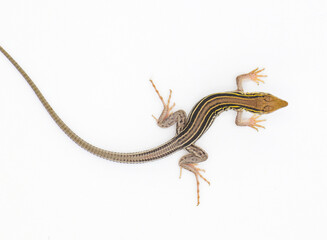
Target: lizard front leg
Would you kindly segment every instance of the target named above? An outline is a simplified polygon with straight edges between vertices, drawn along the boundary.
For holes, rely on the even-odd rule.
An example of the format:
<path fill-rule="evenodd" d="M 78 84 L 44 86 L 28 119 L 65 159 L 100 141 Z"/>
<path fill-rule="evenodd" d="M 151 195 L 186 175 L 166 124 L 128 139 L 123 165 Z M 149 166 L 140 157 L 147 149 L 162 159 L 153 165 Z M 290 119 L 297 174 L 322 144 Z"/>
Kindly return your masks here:
<path fill-rule="evenodd" d="M 198 163 L 202 162 L 206 160 L 207 160 L 208 156 L 206 152 L 200 148 L 192 144 L 192 145 L 189 146 L 185 148 L 189 153 L 181 158 L 179 161 L 180 171 L 180 177 L 181 179 L 182 169 L 183 168 L 187 170 L 188 170 L 194 174 L 196 179 L 197 187 L 197 205 L 199 205 L 200 201 L 199 202 L 200 197 L 199 192 L 199 177 L 200 177 L 210 185 L 210 182 L 205 178 L 201 175 L 200 171 L 206 172 L 204 170 L 196 167 Z"/>
<path fill-rule="evenodd" d="M 246 74 L 244 74 L 237 76 L 236 80 L 237 86 L 237 91 L 239 91 L 243 92 L 243 82 L 247 80 L 250 80 L 255 82 L 259 85 L 260 82 L 264 83 L 264 81 L 258 78 L 261 77 L 267 77 L 267 75 L 259 75 L 257 74 L 261 72 L 265 69 L 264 68 L 260 70 L 257 68 L 252 71 Z"/>
<path fill-rule="evenodd" d="M 242 118 L 243 110 L 237 110 L 237 115 L 235 120 L 235 124 L 238 126 L 248 126 L 258 131 L 258 127 L 265 128 L 264 126 L 257 124 L 260 122 L 266 121 L 265 119 L 261 119 L 259 120 L 260 115 L 255 114 L 250 118 Z"/>
<path fill-rule="evenodd" d="M 167 128 L 175 124 L 176 122 L 176 133 L 179 134 L 183 129 L 186 123 L 187 119 L 187 117 L 185 111 L 181 110 L 179 110 L 175 112 L 171 112 L 174 106 L 175 106 L 175 102 L 171 107 L 170 104 L 172 90 L 170 90 L 170 94 L 166 104 L 163 99 L 152 80 L 150 80 L 151 83 L 159 97 L 164 107 L 162 112 L 159 118 L 158 119 L 152 115 L 153 117 L 156 121 L 158 126 L 162 128 Z"/>
<path fill-rule="evenodd" d="M 250 118 L 243 118 L 242 116 L 243 110 L 237 110 L 237 115 L 235 121 L 235 122 L 237 126 L 248 126 L 258 131 L 258 127 L 265 128 L 264 126 L 257 124 L 260 122 L 267 121 L 264 119 L 257 120 L 261 116 L 255 114 Z M 267 75 L 257 75 L 264 70 L 264 68 L 260 70 L 257 68 L 252 71 L 246 74 L 243 74 L 236 77 L 237 89 L 237 91 L 239 91 L 243 92 L 243 82 L 247 80 L 250 80 L 255 82 L 259 85 L 260 82 L 264 83 L 264 81 L 258 77 L 267 77 Z"/>

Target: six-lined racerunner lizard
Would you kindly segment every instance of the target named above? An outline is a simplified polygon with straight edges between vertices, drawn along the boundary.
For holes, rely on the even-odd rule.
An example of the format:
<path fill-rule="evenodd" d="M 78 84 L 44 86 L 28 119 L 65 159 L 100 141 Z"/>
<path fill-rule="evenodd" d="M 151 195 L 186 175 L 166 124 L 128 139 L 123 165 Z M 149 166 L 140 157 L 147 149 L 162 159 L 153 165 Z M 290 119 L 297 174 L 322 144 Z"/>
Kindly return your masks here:
<path fill-rule="evenodd" d="M 170 106 L 171 94 L 171 90 L 166 104 L 153 82 L 150 80 L 163 105 L 163 111 L 158 119 L 155 118 L 159 127 L 167 128 L 176 124 L 176 135 L 169 141 L 155 148 L 141 152 L 125 153 L 114 152 L 95 147 L 81 138 L 66 125 L 55 112 L 31 79 L 12 57 L 0 46 L 0 50 L 16 68 L 24 78 L 33 90 L 52 118 L 65 134 L 75 142 L 79 146 L 93 154 L 106 159 L 122 163 L 142 163 L 161 158 L 184 148 L 188 153 L 179 160 L 180 174 L 183 168 L 188 170 L 195 175 L 197 186 L 197 206 L 199 203 L 199 177 L 206 181 L 209 185 L 211 183 L 203 177 L 199 171 L 205 171 L 197 167 L 198 163 L 205 161 L 208 157 L 207 153 L 194 144 L 209 128 L 217 116 L 224 111 L 229 110 L 237 110 L 236 125 L 241 126 L 248 126 L 257 130 L 262 126 L 257 123 L 264 121 L 258 119 L 259 115 L 270 113 L 289 104 L 285 101 L 280 99 L 268 93 L 257 92 L 251 93 L 247 93 L 243 91 L 242 83 L 246 80 L 251 80 L 258 84 L 263 81 L 258 77 L 266 77 L 266 75 L 259 75 L 264 69 L 258 70 L 258 68 L 246 74 L 241 75 L 236 78 L 237 86 L 237 90 L 228 92 L 216 93 L 205 97 L 198 102 L 188 116 L 182 109 L 172 113 L 172 110 L 175 105 Z M 249 120 L 242 117 L 243 110 L 255 113 Z"/>

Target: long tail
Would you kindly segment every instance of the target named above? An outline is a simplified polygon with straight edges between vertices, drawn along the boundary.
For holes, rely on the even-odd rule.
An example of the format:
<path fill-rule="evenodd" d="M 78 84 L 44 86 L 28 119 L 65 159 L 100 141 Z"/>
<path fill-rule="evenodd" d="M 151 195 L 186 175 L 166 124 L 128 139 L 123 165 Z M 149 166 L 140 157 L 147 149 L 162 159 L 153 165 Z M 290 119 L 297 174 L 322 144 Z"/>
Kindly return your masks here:
<path fill-rule="evenodd" d="M 96 147 L 87 142 L 81 138 L 70 129 L 61 119 L 52 108 L 43 95 L 31 79 L 27 74 L 13 58 L 0 46 L 0 50 L 21 74 L 30 86 L 51 117 L 64 133 L 78 145 L 93 154 L 106 159 L 118 162 L 127 163 L 138 163 L 145 162 L 161 158 L 176 151 L 179 147 L 175 138 L 160 146 L 146 151 L 130 153 L 123 153 L 113 152 Z"/>

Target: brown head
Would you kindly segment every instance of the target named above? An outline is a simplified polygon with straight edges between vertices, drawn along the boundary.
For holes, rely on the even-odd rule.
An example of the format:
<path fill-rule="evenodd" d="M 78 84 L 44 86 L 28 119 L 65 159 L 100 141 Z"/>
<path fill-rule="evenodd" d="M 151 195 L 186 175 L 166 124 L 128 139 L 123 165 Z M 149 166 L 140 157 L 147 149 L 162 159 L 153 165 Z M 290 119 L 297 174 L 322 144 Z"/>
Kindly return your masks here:
<path fill-rule="evenodd" d="M 288 102 L 287 102 L 272 95 L 267 93 L 258 93 L 259 97 L 257 98 L 256 107 L 260 110 L 262 114 L 265 114 L 273 112 L 288 105 Z"/>

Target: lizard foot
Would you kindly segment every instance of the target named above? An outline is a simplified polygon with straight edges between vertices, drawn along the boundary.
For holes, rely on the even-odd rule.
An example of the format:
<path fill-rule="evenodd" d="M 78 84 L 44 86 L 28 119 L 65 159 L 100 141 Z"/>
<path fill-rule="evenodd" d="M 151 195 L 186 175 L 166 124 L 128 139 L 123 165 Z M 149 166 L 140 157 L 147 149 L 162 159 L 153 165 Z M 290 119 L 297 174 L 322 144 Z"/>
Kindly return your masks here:
<path fill-rule="evenodd" d="M 168 118 L 172 113 L 173 112 L 171 112 L 175 105 L 175 103 L 172 104 L 172 106 L 170 106 L 170 103 L 172 92 L 171 88 L 170 91 L 169 89 L 170 93 L 166 104 L 163 98 L 160 94 L 152 80 L 150 78 L 150 81 L 155 90 L 159 97 L 164 107 L 163 113 L 164 111 L 165 113 L 162 120 L 161 118 L 160 120 L 162 121 Z M 159 120 L 153 115 L 151 116 L 158 122 Z"/>
<path fill-rule="evenodd" d="M 257 131 L 258 131 L 258 127 L 265 128 L 264 126 L 257 124 L 260 122 L 266 121 L 266 119 L 262 119 L 258 120 L 258 117 L 259 119 L 260 115 L 255 114 L 250 118 L 248 119 L 247 126 L 248 126 L 256 130 Z"/>
<path fill-rule="evenodd" d="M 204 177 L 203 176 L 200 172 L 200 171 L 205 172 L 205 170 L 196 167 L 197 164 L 189 163 L 184 163 L 186 164 L 182 164 L 182 166 L 180 168 L 180 177 L 181 179 L 182 169 L 183 168 L 184 168 L 194 173 L 196 179 L 197 187 L 197 207 L 200 203 L 199 184 L 200 184 L 199 180 L 199 176 L 201 178 L 210 185 L 210 182 Z"/>
<path fill-rule="evenodd" d="M 267 77 L 267 75 L 259 75 L 257 74 L 265 70 L 265 68 L 264 68 L 260 70 L 258 69 L 260 68 L 257 68 L 247 74 L 250 79 L 250 80 L 254 81 L 258 86 L 260 82 L 264 83 L 264 81 L 258 77 Z"/>

